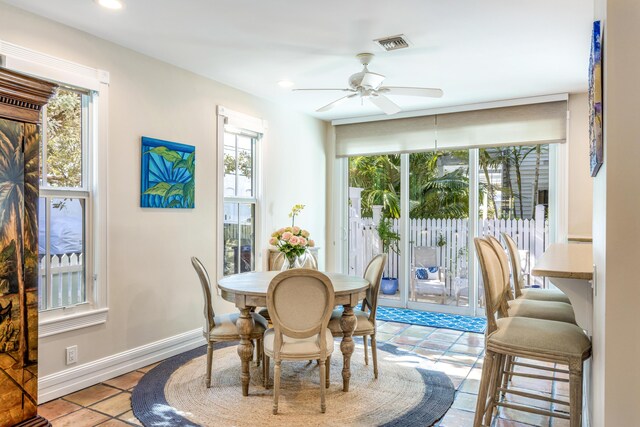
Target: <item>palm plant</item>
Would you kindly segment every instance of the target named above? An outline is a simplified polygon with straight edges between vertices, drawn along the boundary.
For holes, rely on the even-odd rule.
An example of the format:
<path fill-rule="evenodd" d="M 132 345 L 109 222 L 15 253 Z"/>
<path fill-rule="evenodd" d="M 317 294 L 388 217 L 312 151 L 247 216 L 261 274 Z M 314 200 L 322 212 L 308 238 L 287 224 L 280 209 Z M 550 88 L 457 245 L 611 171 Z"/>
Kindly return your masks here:
<path fill-rule="evenodd" d="M 37 223 L 38 165 L 39 134 L 36 126 L 0 119 L 0 241 L 5 246 L 13 241 L 16 246 L 16 264 L 15 273 L 17 277 L 20 306 L 20 315 L 23 325 L 20 330 L 20 362 L 24 367 L 28 362 L 28 331 L 26 327 L 27 323 L 27 304 L 25 282 L 24 277 L 26 264 L 32 264 L 32 258 L 37 257 L 37 238 L 36 231 L 32 225 Z M 25 263 L 25 254 L 29 259 L 29 263 Z M 22 147 L 23 140 L 25 144 L 24 153 Z"/>

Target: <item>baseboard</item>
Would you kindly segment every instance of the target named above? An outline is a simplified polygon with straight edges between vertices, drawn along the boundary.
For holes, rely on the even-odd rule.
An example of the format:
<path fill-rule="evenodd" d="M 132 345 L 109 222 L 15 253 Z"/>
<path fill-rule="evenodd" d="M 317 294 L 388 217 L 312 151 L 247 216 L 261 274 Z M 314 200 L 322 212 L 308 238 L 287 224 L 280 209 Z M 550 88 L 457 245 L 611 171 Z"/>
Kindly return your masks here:
<path fill-rule="evenodd" d="M 132 349 L 39 378 L 38 385 L 38 402 L 43 403 L 107 380 L 165 359 L 172 356 L 195 348 L 207 343 L 202 334 L 202 329 L 196 329 Z"/>

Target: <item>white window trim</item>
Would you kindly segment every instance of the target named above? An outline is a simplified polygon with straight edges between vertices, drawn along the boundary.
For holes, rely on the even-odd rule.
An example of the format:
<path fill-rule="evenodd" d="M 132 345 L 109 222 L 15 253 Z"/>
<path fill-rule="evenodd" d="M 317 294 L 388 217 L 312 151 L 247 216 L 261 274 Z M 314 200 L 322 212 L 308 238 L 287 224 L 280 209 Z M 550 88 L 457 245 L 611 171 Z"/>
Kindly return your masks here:
<path fill-rule="evenodd" d="M 90 230 L 84 246 L 92 249 L 92 256 L 86 262 L 92 267 L 93 277 L 86 283 L 88 296 L 93 296 L 92 301 L 74 306 L 39 312 L 39 334 L 40 338 L 99 324 L 106 323 L 108 311 L 108 272 L 106 263 L 107 245 L 107 187 L 106 178 L 108 147 L 108 120 L 109 72 L 88 67 L 25 48 L 0 40 L 0 64 L 9 69 L 43 79 L 67 84 L 93 91 L 92 102 L 93 106 L 90 110 L 91 129 L 93 133 L 87 155 L 91 163 L 91 175 L 87 186 L 91 189 L 92 206 Z"/>
<path fill-rule="evenodd" d="M 216 198 L 217 202 L 216 221 L 216 280 L 220 280 L 224 275 L 224 256 L 221 249 L 224 244 L 224 178 L 222 172 L 224 168 L 224 139 L 225 129 L 234 128 L 238 130 L 246 130 L 260 134 L 254 147 L 254 197 L 250 199 L 226 198 L 227 200 L 240 201 L 246 200 L 255 201 L 255 229 L 254 250 L 255 256 L 254 271 L 262 271 L 264 266 L 262 248 L 266 241 L 264 235 L 265 204 L 262 198 L 262 183 L 264 178 L 263 171 L 262 154 L 266 139 L 267 122 L 249 115 L 231 110 L 218 104 L 216 124 L 217 128 L 216 139 L 217 152 L 216 161 L 216 173 L 217 185 Z"/>

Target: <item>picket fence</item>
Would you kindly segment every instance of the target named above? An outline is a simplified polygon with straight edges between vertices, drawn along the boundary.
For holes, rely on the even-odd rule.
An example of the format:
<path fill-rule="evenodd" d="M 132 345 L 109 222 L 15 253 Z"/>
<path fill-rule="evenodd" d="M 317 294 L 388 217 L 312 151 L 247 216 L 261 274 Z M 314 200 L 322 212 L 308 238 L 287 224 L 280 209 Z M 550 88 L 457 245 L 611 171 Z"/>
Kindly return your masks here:
<path fill-rule="evenodd" d="M 446 280 L 448 284 L 456 278 L 466 278 L 468 273 L 468 264 L 469 218 L 453 219 L 410 219 L 409 237 L 410 247 L 419 246 L 436 247 L 439 266 L 446 268 Z M 549 243 L 549 231 L 548 222 L 544 218 L 544 206 L 536 210 L 536 217 L 542 219 L 516 219 L 510 220 L 482 219 L 478 221 L 478 236 L 494 236 L 501 240 L 501 233 L 505 232 L 515 240 L 519 248 L 524 270 L 529 273 L 536 260 L 544 251 Z M 380 244 L 373 218 L 350 218 L 349 255 L 349 273 L 361 276 L 367 263 L 372 257 L 381 252 Z M 402 257 L 394 251 L 390 251 L 385 272 L 391 277 L 399 277 L 399 267 Z M 393 229 L 399 233 L 399 220 L 393 220 Z"/>
<path fill-rule="evenodd" d="M 68 254 L 51 254 L 50 259 L 51 275 L 49 284 L 46 275 L 46 263 L 45 256 L 40 256 L 39 267 L 39 286 L 40 290 L 39 295 L 39 305 L 40 309 L 50 309 L 73 305 L 85 302 L 86 298 L 86 293 L 84 283 L 84 267 L 83 263 L 84 257 L 83 253 L 70 253 Z M 48 292 L 44 292 L 47 288 L 51 290 Z"/>

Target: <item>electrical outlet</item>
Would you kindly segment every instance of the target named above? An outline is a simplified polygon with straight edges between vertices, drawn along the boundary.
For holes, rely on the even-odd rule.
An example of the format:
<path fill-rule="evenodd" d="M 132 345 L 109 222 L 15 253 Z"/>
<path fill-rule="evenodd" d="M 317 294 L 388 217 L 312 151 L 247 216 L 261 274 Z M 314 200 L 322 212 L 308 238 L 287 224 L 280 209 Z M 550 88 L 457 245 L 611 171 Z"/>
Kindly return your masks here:
<path fill-rule="evenodd" d="M 67 347 L 66 350 L 66 364 L 68 365 L 76 363 L 78 359 L 78 349 L 77 345 L 73 345 L 75 346 Z"/>

